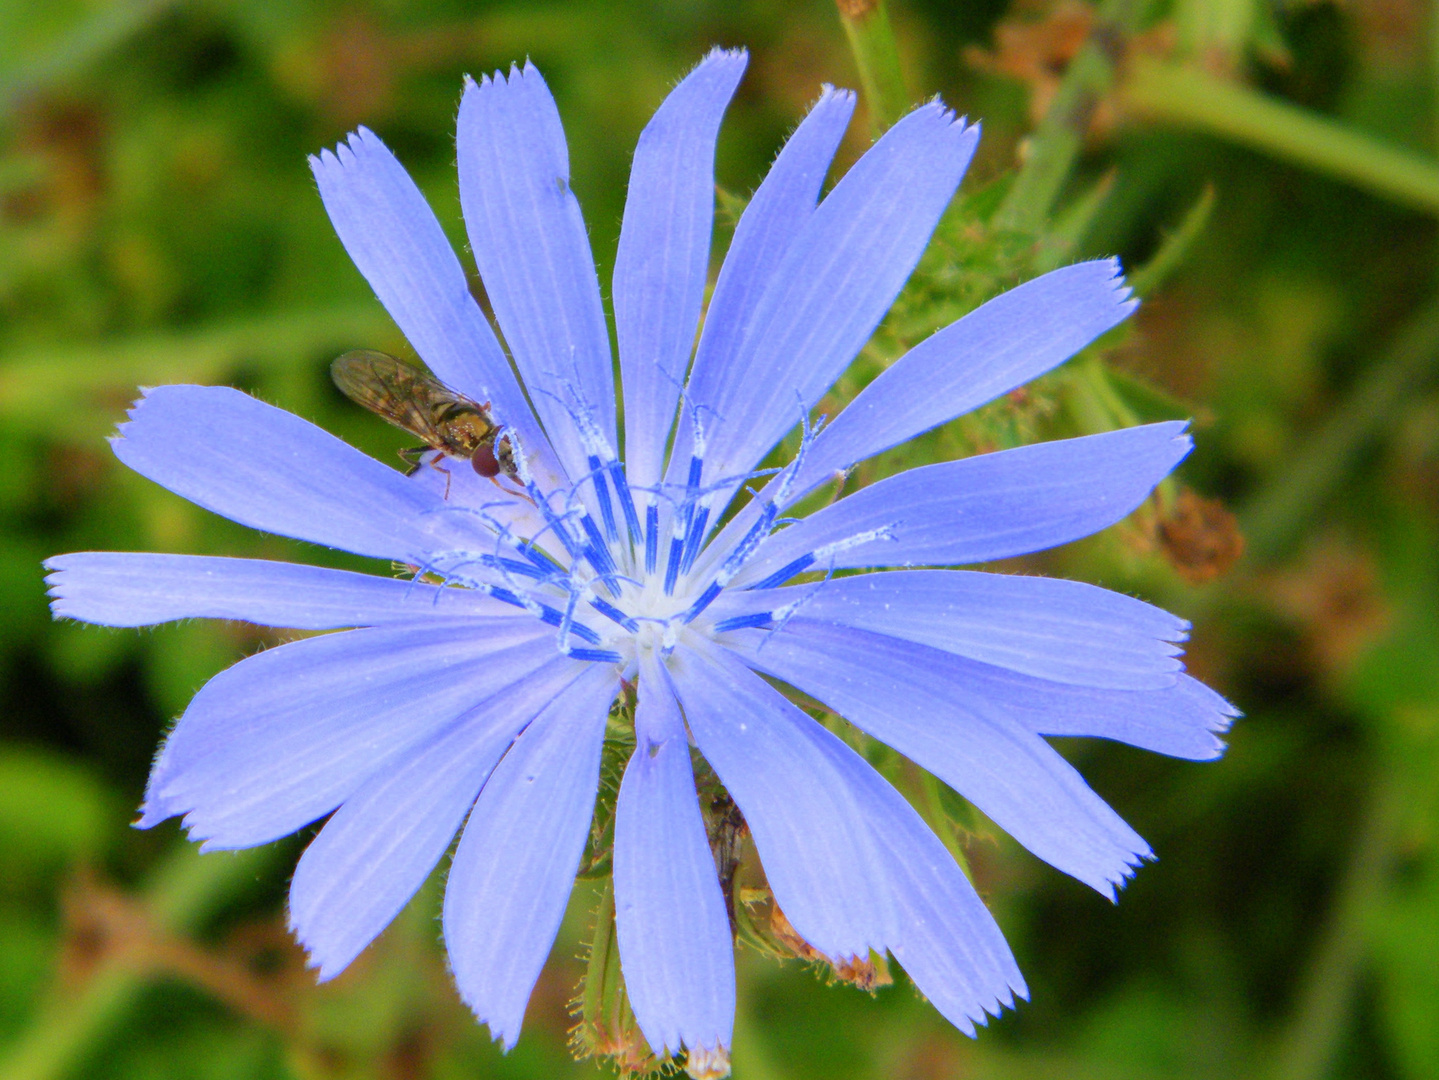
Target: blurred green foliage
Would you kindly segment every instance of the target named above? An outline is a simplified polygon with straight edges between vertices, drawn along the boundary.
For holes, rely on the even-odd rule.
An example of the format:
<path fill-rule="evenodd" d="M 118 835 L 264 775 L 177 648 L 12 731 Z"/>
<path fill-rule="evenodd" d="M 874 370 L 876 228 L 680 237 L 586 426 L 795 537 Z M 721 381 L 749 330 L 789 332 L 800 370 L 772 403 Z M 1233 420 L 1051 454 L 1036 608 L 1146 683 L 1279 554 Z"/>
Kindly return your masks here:
<path fill-rule="evenodd" d="M 1159 852 L 1113 907 L 1025 854 L 945 790 L 907 789 L 965 860 L 1018 953 L 1033 999 L 970 1042 L 943 1023 L 902 978 L 871 996 L 743 948 L 734 1061 L 737 1077 L 1421 1078 L 1439 1075 L 1439 300 L 1433 300 L 1439 185 L 1439 19 L 1417 0 L 1053 0 L 900 0 L 844 20 L 830 0 L 528 1 L 0 0 L 0 821 L 0 1077 L 10 1078 L 414 1078 L 594 1075 L 566 1050 L 589 919 L 606 904 L 603 881 L 582 881 L 516 1051 L 503 1058 L 454 997 L 438 942 L 436 881 L 346 975 L 319 988 L 283 930 L 283 888 L 303 837 L 257 852 L 198 856 L 171 825 L 144 834 L 125 828 L 162 731 L 207 677 L 278 635 L 220 622 L 121 633 L 49 622 L 39 564 L 47 554 L 93 547 L 237 554 L 361 564 L 219 521 L 119 468 L 102 444 L 140 385 L 172 380 L 234 384 L 296 411 L 381 457 L 402 438 L 343 402 L 325 378 L 329 358 L 356 345 L 406 349 L 329 229 L 304 159 L 363 122 L 397 150 L 462 248 L 451 139 L 461 77 L 533 56 L 557 95 L 603 282 L 613 261 L 630 147 L 666 88 L 712 44 L 746 44 L 753 60 L 719 145 L 720 240 L 822 81 L 869 88 L 880 104 L 858 119 L 840 155 L 851 162 L 908 95 L 936 94 L 986 125 L 981 154 L 918 273 L 874 341 L 824 405 L 832 413 L 907 346 L 1001 290 L 1066 260 L 1119 253 L 1146 302 L 1136 318 L 1047 379 L 861 468 L 858 483 L 927 460 L 1177 415 L 1196 416 L 1197 452 L 1130 523 L 1020 565 L 1142 594 L 1196 620 L 1189 665 L 1247 711 L 1220 764 L 1181 764 L 1117 746 L 1069 742 L 1063 749 Z"/>

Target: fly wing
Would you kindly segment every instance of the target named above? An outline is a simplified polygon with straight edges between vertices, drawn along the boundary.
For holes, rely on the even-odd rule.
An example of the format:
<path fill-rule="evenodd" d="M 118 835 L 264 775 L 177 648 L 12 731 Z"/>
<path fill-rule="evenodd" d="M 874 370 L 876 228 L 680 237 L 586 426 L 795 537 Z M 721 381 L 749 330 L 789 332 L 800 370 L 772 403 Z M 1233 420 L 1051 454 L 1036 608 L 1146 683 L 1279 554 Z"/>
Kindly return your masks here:
<path fill-rule="evenodd" d="M 462 401 L 437 380 L 414 366 L 383 352 L 361 349 L 342 354 L 331 365 L 332 378 L 338 388 L 353 401 L 432 446 L 444 446 L 447 441 L 437 422 L 447 405 Z"/>

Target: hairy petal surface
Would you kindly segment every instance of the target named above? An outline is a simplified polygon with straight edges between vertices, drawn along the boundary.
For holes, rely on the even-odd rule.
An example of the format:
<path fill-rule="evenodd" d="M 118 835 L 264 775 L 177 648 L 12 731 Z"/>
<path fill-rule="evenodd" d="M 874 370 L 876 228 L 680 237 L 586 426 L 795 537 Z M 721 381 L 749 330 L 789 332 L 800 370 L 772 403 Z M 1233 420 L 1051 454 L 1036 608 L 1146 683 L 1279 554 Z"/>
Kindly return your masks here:
<path fill-rule="evenodd" d="M 526 1005 L 558 930 L 586 839 L 595 796 L 606 717 L 619 681 L 612 666 L 595 664 L 586 670 L 523 731 L 487 781 L 465 827 L 448 879 L 444 905 L 444 935 L 457 985 L 464 1000 L 508 1050 L 518 1038 Z"/>
<path fill-rule="evenodd" d="M 147 390 L 111 443 L 117 457 L 133 470 L 207 510 L 253 528 L 369 556 L 420 564 L 428 551 L 482 546 L 486 536 L 463 515 L 450 512 L 444 501 L 408 482 L 402 475 L 301 418 L 227 387 L 168 385 Z"/>
<path fill-rule="evenodd" d="M 656 1054 L 675 1054 L 683 1047 L 716 1049 L 730 1046 L 735 1004 L 734 958 L 729 922 L 694 783 L 687 734 L 667 677 L 649 653 L 642 657 L 636 718 L 637 745 L 622 780 L 616 807 L 613 862 L 617 933 L 626 989 L 642 1032 Z"/>
<path fill-rule="evenodd" d="M 558 111 L 540 72 L 527 62 L 523 67 L 467 84 L 458 117 L 457 146 L 461 203 L 476 262 L 505 339 L 552 442 L 572 481 L 588 473 L 587 453 L 577 429 L 577 417 L 591 424 L 615 450 L 615 397 L 607 328 L 587 234 L 578 203 L 569 187 L 568 153 Z"/>
<path fill-rule="evenodd" d="M 1104 259 L 1059 268 L 1000 295 L 920 343 L 883 372 L 817 437 L 793 486 L 792 497 L 797 498 L 832 474 L 985 404 L 1056 367 L 1129 316 L 1138 305 L 1124 286 L 1118 259 Z"/>
<path fill-rule="evenodd" d="M 696 335 L 707 276 L 714 200 L 713 154 L 721 118 L 747 63 L 745 52 L 713 50 L 669 95 L 642 132 L 634 156 L 613 278 L 613 303 L 625 401 L 626 465 L 630 484 L 653 486 L 661 477 L 665 447 Z"/>
<path fill-rule="evenodd" d="M 948 570 L 918 570 L 868 574 L 779 589 L 742 591 L 726 594 L 712 607 L 717 617 L 769 611 L 780 621 L 791 611 L 812 620 L 874 631 L 1041 678 L 1080 685 L 1118 689 L 1154 689 L 1172 685 L 1182 667 L 1177 644 L 1187 637 L 1189 623 L 1147 603 L 1085 583 L 1051 578 Z"/>
<path fill-rule="evenodd" d="M 758 305 L 804 225 L 814 213 L 820 191 L 836 151 L 851 120 L 856 101 L 854 92 L 827 87 L 781 150 L 775 162 L 743 211 L 728 249 L 709 304 L 695 358 L 693 381 L 722 381 Z M 669 477 L 684 477 L 692 447 L 693 411 L 686 409 L 686 419 L 677 430 Z M 699 418 L 706 426 L 715 422 L 713 415 Z"/>
<path fill-rule="evenodd" d="M 442 588 L 420 582 L 291 563 L 253 559 L 130 552 L 83 552 L 53 557 L 45 562 L 54 615 L 108 626 L 137 627 L 190 618 L 214 618 L 245 621 L 265 626 L 310 630 L 323 630 L 448 618 L 514 617 L 515 609 L 474 590 Z"/>
<path fill-rule="evenodd" d="M 302 640 L 257 654 L 220 673 L 200 690 L 170 735 L 152 771 L 140 825 L 147 827 L 181 813 L 193 839 L 205 841 L 205 849 L 247 847 L 277 839 L 328 813 L 389 762 L 486 698 L 523 678 L 555 656 L 552 630 L 530 617 L 444 625 L 424 623 L 350 631 Z"/>
<path fill-rule="evenodd" d="M 868 486 L 765 540 L 752 563 L 736 579 L 737 587 L 762 582 L 808 555 L 815 569 L 977 563 L 1041 550 L 1087 536 L 1128 516 L 1193 446 L 1182 422 L 1167 422 L 1033 445 L 912 469 Z"/>
<path fill-rule="evenodd" d="M 1105 804 L 1062 757 L 1030 729 L 1006 715 L 1001 705 L 972 692 L 965 680 L 973 662 L 886 636 L 796 617 L 766 640 L 754 631 L 743 632 L 752 649 L 746 655 L 747 662 L 815 697 L 863 730 L 891 746 L 950 785 L 1037 856 L 1111 898 L 1141 860 L 1153 857 L 1148 845 Z"/>
<path fill-rule="evenodd" d="M 323 982 L 339 974 L 393 919 L 424 882 L 449 845 L 490 772 L 516 734 L 534 715 L 576 678 L 579 664 L 557 657 L 515 687 L 495 696 L 366 782 L 327 822 L 299 860 L 290 888 L 289 921 Z"/>
<path fill-rule="evenodd" d="M 442 382 L 482 403 L 489 401 L 496 419 L 517 429 L 527 448 L 537 449 L 543 445 L 538 428 L 490 326 L 470 292 L 465 272 L 427 201 L 399 162 L 374 134 L 362 126 L 334 151 L 309 158 L 326 210 L 347 252 L 417 353 Z"/>
<path fill-rule="evenodd" d="M 684 673 L 675 677 L 687 719 L 700 747 L 744 812 L 777 902 L 798 932 L 817 949 L 836 960 L 889 948 L 947 1017 L 966 1031 L 1013 1000 L 1011 991 L 1025 992 L 1024 983 L 1001 932 L 942 843 L 894 788 L 847 746 L 748 670 L 723 648 L 707 655 L 676 651 Z M 822 933 L 826 924 L 849 927 L 838 935 Z"/>
<path fill-rule="evenodd" d="M 935 103 L 919 107 L 892 127 L 846 174 L 805 223 L 778 266 L 729 364 L 697 366 L 690 391 L 693 407 L 716 418 L 706 454 L 706 472 L 711 479 L 745 473 L 788 431 L 828 388 L 864 345 L 912 271 L 960 180 L 977 144 L 978 132 Z"/>

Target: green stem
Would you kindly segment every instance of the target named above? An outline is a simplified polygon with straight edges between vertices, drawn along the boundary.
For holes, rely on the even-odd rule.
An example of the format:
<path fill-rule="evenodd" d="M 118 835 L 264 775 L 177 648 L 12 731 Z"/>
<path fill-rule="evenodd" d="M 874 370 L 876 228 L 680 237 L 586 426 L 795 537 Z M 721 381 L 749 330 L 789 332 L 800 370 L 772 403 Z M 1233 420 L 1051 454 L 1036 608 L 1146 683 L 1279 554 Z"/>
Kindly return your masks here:
<path fill-rule="evenodd" d="M 150 974 L 140 965 L 122 956 L 105 961 L 80 990 L 56 997 L 38 1016 L 0 1062 L 0 1075 L 9 1080 L 58 1080 L 88 1057 L 115 1027 L 150 982 Z M 197 930 L 247 882 L 267 873 L 281 849 L 273 845 L 241 852 L 199 855 L 193 846 L 185 843 L 158 867 L 141 898 L 155 928 L 167 934 L 189 934 Z"/>
<path fill-rule="evenodd" d="M 876 138 L 910 110 L 913 100 L 906 84 L 891 24 L 883 0 L 836 0 L 840 18 L 856 64 L 873 134 Z"/>
<path fill-rule="evenodd" d="M 1439 298 L 1420 311 L 1397 336 L 1388 351 L 1362 375 L 1343 403 L 1333 413 L 1323 428 L 1251 503 L 1240 519 L 1251 558 L 1263 564 L 1282 557 L 1330 494 L 1342 482 L 1359 453 L 1382 428 L 1405 397 L 1439 365 Z"/>
<path fill-rule="evenodd" d="M 1070 63 L 1051 105 L 1030 139 L 1027 156 L 992 223 L 998 228 L 1027 233 L 1038 233 L 1055 204 L 1081 150 L 1094 106 L 1112 86 L 1117 45 L 1131 26 L 1131 0 L 1107 0 L 1100 7 L 1088 41 Z"/>
<path fill-rule="evenodd" d="M 1155 61 L 1137 61 L 1123 91 L 1127 107 L 1156 119 L 1191 127 L 1349 182 L 1381 196 L 1432 213 L 1439 213 L 1439 165 L 1282 101 L 1194 69 Z"/>
<path fill-rule="evenodd" d="M 1152 258 L 1128 277 L 1127 283 L 1139 297 L 1148 297 L 1183 263 L 1191 248 L 1207 224 L 1213 209 L 1215 198 L 1214 188 L 1207 185 L 1199 198 L 1186 214 L 1176 229 L 1165 237 Z"/>
<path fill-rule="evenodd" d="M 1349 863 L 1302 985 L 1292 1019 L 1281 1038 L 1274 1061 L 1273 1080 L 1324 1080 L 1335 1050 L 1343 1038 L 1367 944 L 1366 921 L 1384 889 L 1394 851 L 1402 830 L 1405 802 L 1404 784 L 1392 773 L 1376 781 Z"/>
<path fill-rule="evenodd" d="M 101 56 L 125 42 L 156 20 L 176 4 L 176 0 L 124 0 L 101 5 L 49 50 L 0 79 L 0 122 L 4 121 L 24 99 L 82 71 Z"/>

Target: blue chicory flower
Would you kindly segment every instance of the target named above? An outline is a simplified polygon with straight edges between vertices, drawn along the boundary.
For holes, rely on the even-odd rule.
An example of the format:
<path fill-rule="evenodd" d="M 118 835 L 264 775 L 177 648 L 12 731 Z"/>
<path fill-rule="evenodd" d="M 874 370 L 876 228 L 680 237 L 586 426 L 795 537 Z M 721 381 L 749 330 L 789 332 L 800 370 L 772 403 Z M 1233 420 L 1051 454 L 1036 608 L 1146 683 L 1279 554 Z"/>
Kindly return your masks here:
<path fill-rule="evenodd" d="M 323 980 L 338 974 L 391 921 L 462 832 L 448 877 L 442 925 L 461 995 L 508 1048 L 558 928 L 589 831 L 607 716 L 623 680 L 637 680 L 636 748 L 617 797 L 613 860 L 618 946 L 635 1018 L 656 1054 L 687 1052 L 695 1074 L 723 1072 L 734 1012 L 733 939 L 690 768 L 695 745 L 742 810 L 777 902 L 798 934 L 833 962 L 889 951 L 943 1016 L 968 1033 L 1027 989 L 999 928 L 946 848 L 899 793 L 846 744 L 775 690 L 762 674 L 802 690 L 954 787 L 1034 854 L 1110 897 L 1152 851 L 1044 740 L 1053 735 L 1110 738 L 1181 758 L 1214 759 L 1234 709 L 1181 670 L 1184 621 L 1130 597 L 1071 581 L 936 568 L 1025 554 L 1086 536 L 1127 516 L 1190 449 L 1183 423 L 1161 423 L 913 468 L 787 524 L 785 510 L 841 470 L 970 410 L 1055 367 L 1135 309 L 1113 259 L 1066 266 L 996 298 L 910 350 L 821 431 L 806 426 L 801 452 L 721 528 L 713 527 L 769 451 L 806 416 L 864 344 L 909 276 L 968 164 L 979 132 L 933 101 L 900 120 L 819 200 L 822 183 L 855 104 L 851 93 L 826 87 L 743 212 L 696 341 L 708 271 L 716 129 L 747 62 L 744 52 L 714 51 L 671 92 L 637 146 L 612 286 L 626 429 L 621 459 L 607 324 L 555 103 L 532 65 L 466 85 L 458 121 L 459 193 L 474 255 L 523 391 L 430 207 L 389 150 L 367 129 L 310 162 L 343 245 L 418 354 L 447 386 L 489 407 L 515 454 L 514 474 L 494 483 L 443 461 L 405 477 L 301 419 L 227 387 L 163 386 L 145 391 L 113 444 L 126 465 L 204 508 L 254 528 L 420 568 L 411 581 L 278 562 L 144 553 L 78 553 L 49 560 L 55 615 L 118 627 L 205 616 L 327 633 L 245 658 L 200 690 L 165 743 L 150 779 L 141 825 L 178 815 L 208 850 L 262 845 L 331 814 L 300 860 L 291 889 L 290 922 Z M 879 571 L 790 585 L 802 571 Z"/>

